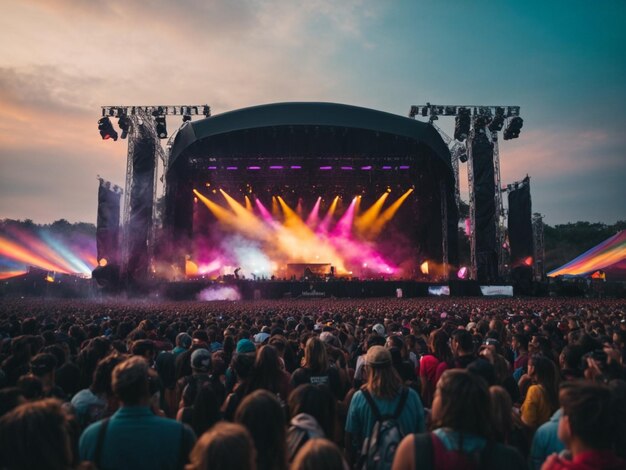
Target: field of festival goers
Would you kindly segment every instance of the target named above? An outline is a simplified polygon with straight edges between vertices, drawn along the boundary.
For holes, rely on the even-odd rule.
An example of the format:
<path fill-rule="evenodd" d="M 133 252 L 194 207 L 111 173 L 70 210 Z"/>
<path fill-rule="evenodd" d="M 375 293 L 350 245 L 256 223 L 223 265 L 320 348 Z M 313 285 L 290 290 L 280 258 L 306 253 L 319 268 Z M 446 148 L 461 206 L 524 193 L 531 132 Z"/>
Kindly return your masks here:
<path fill-rule="evenodd" d="M 0 298 L 0 467 L 10 469 L 155 469 L 384 469 L 497 469 L 621 469 L 626 468 L 626 389 L 624 361 L 626 357 L 626 299 L 426 297 L 410 299 L 310 299 L 171 302 L 152 300 Z"/>

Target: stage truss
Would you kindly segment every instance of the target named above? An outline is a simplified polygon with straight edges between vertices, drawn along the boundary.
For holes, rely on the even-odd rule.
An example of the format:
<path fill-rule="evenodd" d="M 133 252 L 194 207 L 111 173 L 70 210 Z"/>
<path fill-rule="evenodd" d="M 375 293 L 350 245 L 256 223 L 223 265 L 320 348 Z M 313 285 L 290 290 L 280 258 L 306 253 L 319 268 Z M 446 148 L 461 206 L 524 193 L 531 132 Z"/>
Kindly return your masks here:
<path fill-rule="evenodd" d="M 455 193 L 457 208 L 460 209 L 460 199 L 459 162 L 468 161 L 468 177 L 470 228 L 470 256 L 471 260 L 470 277 L 475 280 L 477 276 L 476 236 L 475 232 L 476 220 L 472 150 L 472 141 L 476 132 L 483 132 L 490 136 L 493 147 L 494 180 L 495 192 L 495 222 L 498 263 L 498 274 L 501 279 L 508 275 L 508 252 L 506 248 L 506 214 L 503 206 L 498 132 L 510 123 L 510 119 L 519 117 L 520 111 L 520 106 L 486 105 L 433 105 L 429 103 L 425 105 L 414 105 L 410 108 L 409 117 L 414 119 L 418 116 L 429 117 L 428 121 L 440 134 L 448 146 L 451 154 L 451 161 L 455 178 Z M 471 111 L 471 130 L 463 142 L 449 136 L 438 126 L 433 122 L 441 116 L 457 117 L 462 109 Z M 496 115 L 506 112 L 505 119 L 499 129 L 490 129 L 488 125 Z M 484 125 L 477 126 L 477 117 L 484 117 Z"/>

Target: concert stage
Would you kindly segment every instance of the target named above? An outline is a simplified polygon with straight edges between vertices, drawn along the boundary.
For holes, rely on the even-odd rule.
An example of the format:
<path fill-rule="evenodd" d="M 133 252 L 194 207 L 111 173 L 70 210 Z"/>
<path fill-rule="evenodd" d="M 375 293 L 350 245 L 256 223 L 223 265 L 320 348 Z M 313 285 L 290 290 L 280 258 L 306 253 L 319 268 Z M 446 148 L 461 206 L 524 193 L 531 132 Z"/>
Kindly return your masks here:
<path fill-rule="evenodd" d="M 433 278 L 444 278 L 446 269 L 456 274 L 457 254 L 457 209 L 454 197 L 455 182 L 448 148 L 432 125 L 372 109 L 331 103 L 278 103 L 237 110 L 186 124 L 180 130 L 172 145 L 165 174 L 166 188 L 163 227 L 159 233 L 150 265 L 142 240 L 130 242 L 128 280 L 140 280 L 143 272 L 153 271 L 151 276 L 174 281 L 201 276 L 214 279 L 232 274 L 237 268 L 245 278 L 303 279 L 303 273 L 293 273 L 298 266 L 318 266 L 322 271 L 313 274 L 341 279 L 313 286 L 335 297 L 395 295 L 396 285 L 402 284 L 408 295 L 417 296 L 428 291 L 425 283 L 387 283 L 346 281 L 351 278 L 420 279 L 423 273 Z M 300 296 L 308 290 L 305 282 L 258 282 L 262 297 Z M 242 283 L 247 298 L 253 295 L 248 283 Z"/>

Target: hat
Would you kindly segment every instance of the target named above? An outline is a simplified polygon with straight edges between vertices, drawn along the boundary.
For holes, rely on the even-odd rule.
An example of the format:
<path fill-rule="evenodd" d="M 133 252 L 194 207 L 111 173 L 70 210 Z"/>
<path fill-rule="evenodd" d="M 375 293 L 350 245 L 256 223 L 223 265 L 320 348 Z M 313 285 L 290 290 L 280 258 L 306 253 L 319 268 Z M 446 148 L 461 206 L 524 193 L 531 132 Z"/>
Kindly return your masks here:
<path fill-rule="evenodd" d="M 372 329 L 374 332 L 381 336 L 384 336 L 385 334 L 385 328 L 382 324 L 378 323 L 373 326 Z"/>
<path fill-rule="evenodd" d="M 211 353 L 205 349 L 201 348 L 194 351 L 191 356 L 191 366 L 193 370 L 204 372 L 209 372 L 211 365 Z"/>
<path fill-rule="evenodd" d="M 184 332 L 177 334 L 176 340 L 176 344 L 183 348 L 187 349 L 191 346 L 192 340 L 191 336 Z"/>
<path fill-rule="evenodd" d="M 256 352 L 256 348 L 253 342 L 248 339 L 241 339 L 237 344 L 236 349 L 236 353 L 242 354 Z"/>
<path fill-rule="evenodd" d="M 265 332 L 261 332 L 254 335 L 254 342 L 258 344 L 264 343 L 270 336 L 270 334 Z"/>
<path fill-rule="evenodd" d="M 382 346 L 372 346 L 368 351 L 366 355 L 366 364 L 369 366 L 383 366 L 389 364 L 391 364 L 392 360 L 390 352 Z"/>
<path fill-rule="evenodd" d="M 337 337 L 330 332 L 326 331 L 320 334 L 320 340 L 327 344 L 329 344 L 334 347 L 341 348 L 341 343 Z"/>

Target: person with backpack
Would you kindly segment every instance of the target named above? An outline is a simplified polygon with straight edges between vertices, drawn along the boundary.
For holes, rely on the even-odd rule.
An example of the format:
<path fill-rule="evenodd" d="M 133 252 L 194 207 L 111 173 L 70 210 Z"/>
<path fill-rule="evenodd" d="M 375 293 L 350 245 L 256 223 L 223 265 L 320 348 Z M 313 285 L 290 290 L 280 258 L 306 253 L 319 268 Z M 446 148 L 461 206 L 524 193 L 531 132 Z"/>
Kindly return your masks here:
<path fill-rule="evenodd" d="M 432 432 L 409 435 L 404 438 L 397 450 L 392 470 L 466 470 L 491 469 L 524 470 L 526 465 L 522 455 L 514 448 L 495 442 L 492 435 L 492 417 L 489 392 L 486 382 L 479 376 L 466 370 L 452 369 L 444 372 L 437 386 L 431 410 Z"/>
<path fill-rule="evenodd" d="M 404 385 L 392 363 L 390 351 L 381 346 L 373 346 L 368 350 L 365 360 L 365 373 L 368 381 L 354 394 L 350 403 L 345 429 L 346 433 L 345 437 L 347 456 L 352 464 L 357 463 L 359 468 L 378 470 L 391 468 L 394 453 L 402 438 L 407 434 L 424 431 L 425 427 L 424 409 L 417 393 Z"/>
<path fill-rule="evenodd" d="M 196 441 L 196 437 L 191 428 L 172 419 L 156 416 L 150 409 L 149 366 L 143 357 L 134 356 L 123 361 L 112 370 L 112 388 L 120 403 L 118 411 L 110 417 L 92 424 L 81 434 L 79 445 L 80 460 L 92 462 L 99 469 L 116 469 L 127 468 L 137 470 L 152 470 L 157 468 L 164 470 L 182 470 Z"/>
<path fill-rule="evenodd" d="M 289 411 L 291 418 L 287 433 L 287 449 L 288 461 L 292 462 L 299 449 L 309 440 L 313 438 L 326 438 L 334 441 L 337 417 L 335 399 L 328 387 L 322 385 L 318 386 L 310 384 L 305 384 L 298 387 L 290 394 L 288 402 Z"/>

